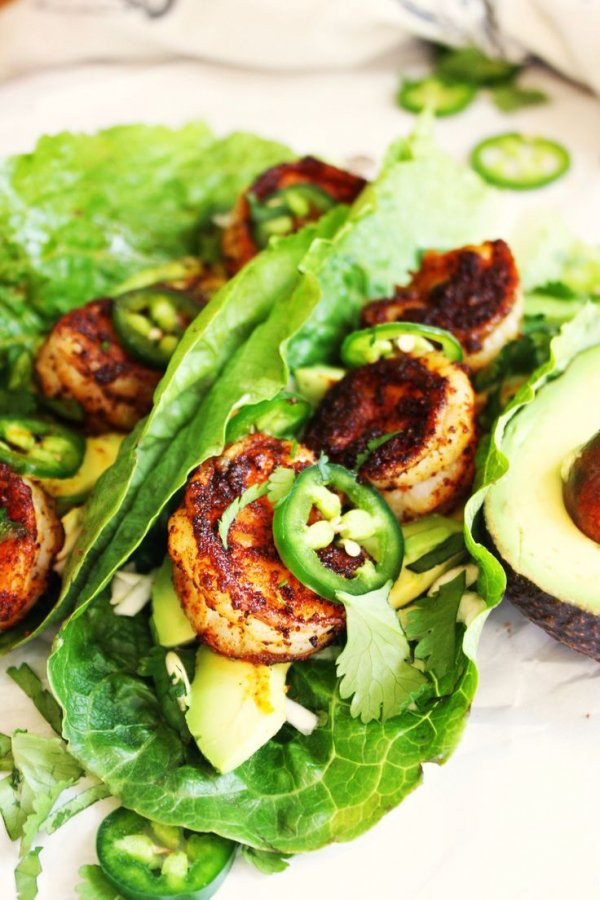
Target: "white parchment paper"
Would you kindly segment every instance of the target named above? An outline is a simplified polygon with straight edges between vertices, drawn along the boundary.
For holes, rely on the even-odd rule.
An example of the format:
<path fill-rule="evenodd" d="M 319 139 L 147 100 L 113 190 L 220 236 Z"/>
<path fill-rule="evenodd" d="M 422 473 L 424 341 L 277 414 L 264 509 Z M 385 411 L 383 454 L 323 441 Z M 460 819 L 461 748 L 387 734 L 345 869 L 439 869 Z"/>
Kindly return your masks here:
<path fill-rule="evenodd" d="M 587 900 L 600 896 L 600 877 L 597 859 L 600 790 L 600 666 L 555 643 L 505 603 L 488 618 L 480 648 L 480 687 L 463 741 L 445 767 L 427 766 L 423 785 L 376 827 L 359 840 L 294 859 L 286 873 L 269 877 L 257 874 L 240 861 L 218 894 L 220 900 L 299 900 L 341 897 L 350 900 L 385 897 L 418 900 L 554 900 L 572 896 Z M 339 160 L 362 154 L 377 159 L 391 139 L 408 130 L 413 120 L 394 106 L 393 95 L 400 66 L 411 65 L 419 72 L 419 52 L 389 61 L 376 68 L 324 75 L 268 75 L 191 63 L 144 67 L 92 67 L 32 76 L 0 86 L 0 154 L 29 150 L 39 134 L 66 129 L 87 130 L 120 122 L 148 120 L 175 124 L 194 117 L 206 118 L 217 131 L 245 128 L 292 143 L 301 152 L 323 153 Z M 541 192 L 505 195 L 505 234 L 522 211 L 542 205 L 559 209 L 572 227 L 586 239 L 600 241 L 600 119 L 597 99 L 543 72 L 530 71 L 524 80 L 550 91 L 552 103 L 508 117 L 498 113 L 484 97 L 462 115 L 439 123 L 439 142 L 460 159 L 484 136 L 505 130 L 526 130 L 557 138 L 568 145 L 573 155 L 573 169 L 564 180 Z M 106 800 L 68 823 L 45 843 L 39 900 L 74 899 L 78 866 L 95 861 L 94 844 L 97 825 L 114 803 Z M 47 734 L 49 729 L 4 672 L 7 665 L 25 660 L 42 673 L 49 641 L 42 639 L 0 663 L 0 730 L 6 733 L 19 726 Z M 15 899 L 13 876 L 16 853 L 0 827 L 0 899 Z"/>

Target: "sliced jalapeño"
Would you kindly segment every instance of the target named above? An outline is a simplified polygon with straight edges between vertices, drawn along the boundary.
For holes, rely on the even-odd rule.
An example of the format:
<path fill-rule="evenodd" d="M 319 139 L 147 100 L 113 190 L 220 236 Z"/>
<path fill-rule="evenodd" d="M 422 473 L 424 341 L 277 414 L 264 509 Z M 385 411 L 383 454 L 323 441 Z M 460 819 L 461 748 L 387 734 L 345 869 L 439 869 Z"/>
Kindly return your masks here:
<path fill-rule="evenodd" d="M 290 234 L 306 222 L 318 218 L 334 206 L 337 200 L 319 186 L 306 183 L 299 183 L 274 191 L 262 200 L 250 193 L 248 199 L 254 230 L 254 238 L 258 247 L 264 248 L 272 236 Z"/>
<path fill-rule="evenodd" d="M 130 291 L 114 298 L 113 309 L 113 322 L 120 340 L 127 351 L 142 363 L 159 370 L 166 368 L 184 332 L 201 310 L 199 303 L 189 295 L 165 288 L 151 287 Z"/>
<path fill-rule="evenodd" d="M 299 473 L 287 497 L 275 509 L 273 525 L 275 543 L 282 561 L 300 581 L 322 597 L 334 601 L 339 591 L 356 595 L 368 593 L 397 578 L 402 565 L 403 553 L 402 531 L 389 506 L 374 488 L 358 481 L 356 475 L 341 466 L 328 463 L 310 466 Z M 326 564 L 325 550 L 336 543 L 351 557 L 360 557 L 361 562 L 352 572 L 338 571 Z"/>
<path fill-rule="evenodd" d="M 81 466 L 85 451 L 85 440 L 83 436 L 64 426 L 40 417 L 32 416 L 0 415 L 0 462 L 6 463 L 16 472 L 44 478 L 67 478 L 73 476 Z"/>
<path fill-rule="evenodd" d="M 463 350 L 457 339 L 449 331 L 430 325 L 400 321 L 380 324 L 354 332 L 347 336 L 342 345 L 341 356 L 345 365 L 351 368 L 355 368 L 375 362 L 382 358 L 391 357 L 401 352 L 419 355 L 435 350 L 437 344 L 450 361 L 459 362 L 463 357 Z"/>
<path fill-rule="evenodd" d="M 194 833 L 181 828 L 152 822 L 125 808 L 119 808 L 105 818 L 98 831 L 96 848 L 99 861 L 105 874 L 124 897 L 136 900 L 159 900 L 208 900 L 220 885 L 232 863 L 236 846 L 234 842 L 210 833 Z"/>
<path fill-rule="evenodd" d="M 547 138 L 511 132 L 491 137 L 482 141 L 472 150 L 471 163 L 476 172 L 489 183 L 497 187 L 518 190 L 536 189 L 555 181 L 567 171 L 570 165 L 570 156 L 566 148 L 557 142 Z"/>
<path fill-rule="evenodd" d="M 263 433 L 282 439 L 293 439 L 300 433 L 312 412 L 312 407 L 302 396 L 288 392 L 281 392 L 271 400 L 267 400 L 241 408 L 228 423 L 226 438 L 226 443 L 233 443 L 248 434 L 255 432 Z"/>

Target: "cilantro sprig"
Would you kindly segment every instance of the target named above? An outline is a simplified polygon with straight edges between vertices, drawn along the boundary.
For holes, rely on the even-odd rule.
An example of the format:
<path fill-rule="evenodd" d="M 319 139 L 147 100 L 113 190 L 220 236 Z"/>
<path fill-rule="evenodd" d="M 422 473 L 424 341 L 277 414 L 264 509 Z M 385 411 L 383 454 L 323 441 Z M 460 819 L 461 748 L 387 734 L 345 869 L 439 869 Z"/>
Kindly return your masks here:
<path fill-rule="evenodd" d="M 354 468 L 357 471 L 374 451 L 402 433 L 398 430 L 393 432 L 381 435 L 370 440 L 367 444 L 364 450 L 357 455 Z"/>
<path fill-rule="evenodd" d="M 434 113 L 447 115 L 460 112 L 468 106 L 477 91 L 487 90 L 493 103 L 501 112 L 510 113 L 523 108 L 547 103 L 550 99 L 545 92 L 537 88 L 520 86 L 517 81 L 524 67 L 501 59 L 488 57 L 476 47 L 465 47 L 456 49 L 439 48 L 434 64 L 432 74 L 417 81 L 411 81 L 403 78 L 397 97 L 398 105 L 414 113 L 422 112 L 423 102 L 417 102 L 420 96 L 433 102 L 438 92 L 438 104 L 434 104 Z M 407 102 L 408 90 L 415 99 L 414 103 Z"/>
<path fill-rule="evenodd" d="M 347 632 L 346 645 L 337 659 L 337 672 L 340 679 L 340 695 L 345 699 L 351 697 L 351 714 L 366 723 L 374 719 L 388 719 L 400 713 L 420 692 L 427 683 L 426 676 L 410 663 L 410 647 L 397 615 L 389 604 L 388 599 L 392 584 L 391 580 L 380 589 L 363 595 L 356 596 L 343 592 L 337 592 L 337 599 L 345 605 Z"/>
<path fill-rule="evenodd" d="M 6 508 L 2 507 L 0 510 L 0 543 L 5 540 L 17 537 L 24 532 L 23 526 L 20 523 L 16 522 L 9 518 Z"/>
<path fill-rule="evenodd" d="M 280 466 L 272 471 L 267 481 L 251 485 L 225 509 L 219 521 L 218 528 L 219 536 L 225 549 L 228 550 L 228 534 L 233 523 L 243 509 L 265 495 L 274 507 L 278 506 L 288 494 L 295 480 L 296 474 L 293 469 Z"/>
<path fill-rule="evenodd" d="M 440 587 L 436 593 L 418 600 L 406 613 L 405 626 L 406 635 L 409 640 L 417 642 L 414 653 L 416 659 L 424 661 L 426 671 L 432 675 L 437 682 L 454 669 L 457 649 L 457 630 L 456 626 L 459 606 L 465 589 L 465 572 L 461 571 L 455 578 Z"/>
<path fill-rule="evenodd" d="M 40 847 L 33 847 L 39 832 L 53 833 L 72 817 L 109 794 L 107 787 L 98 781 L 57 808 L 56 804 L 63 792 L 76 786 L 84 774 L 82 766 L 68 751 L 66 743 L 59 737 L 42 737 L 23 730 L 16 730 L 11 736 L 0 734 L 0 772 L 6 773 L 0 780 L 0 814 L 9 838 L 14 841 L 20 841 L 20 860 L 15 870 L 15 883 L 19 900 L 34 900 L 37 893 L 37 878 L 41 872 Z M 60 731 L 61 713 L 59 706 L 30 667 L 25 664 L 18 668 L 9 668 L 8 673 L 34 703 L 37 709 L 55 730 Z"/>

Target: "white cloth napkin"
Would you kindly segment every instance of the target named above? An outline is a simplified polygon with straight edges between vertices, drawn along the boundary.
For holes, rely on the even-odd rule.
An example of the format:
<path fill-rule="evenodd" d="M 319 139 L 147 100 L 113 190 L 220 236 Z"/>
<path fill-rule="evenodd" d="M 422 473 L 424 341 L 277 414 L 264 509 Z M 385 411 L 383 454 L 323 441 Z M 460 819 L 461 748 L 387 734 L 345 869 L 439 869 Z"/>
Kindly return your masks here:
<path fill-rule="evenodd" d="M 413 34 L 459 46 L 475 44 L 491 54 L 519 60 L 532 53 L 571 78 L 583 82 L 600 93 L 600 55 L 597 51 L 600 32 L 600 0 L 326 0 L 178 0 L 9 0 L 5 6 L 0 0 L 0 78 L 36 68 L 86 61 L 114 60 L 137 61 L 189 56 L 239 66 L 268 69 L 312 69 L 351 67 L 370 61 L 401 45 Z"/>

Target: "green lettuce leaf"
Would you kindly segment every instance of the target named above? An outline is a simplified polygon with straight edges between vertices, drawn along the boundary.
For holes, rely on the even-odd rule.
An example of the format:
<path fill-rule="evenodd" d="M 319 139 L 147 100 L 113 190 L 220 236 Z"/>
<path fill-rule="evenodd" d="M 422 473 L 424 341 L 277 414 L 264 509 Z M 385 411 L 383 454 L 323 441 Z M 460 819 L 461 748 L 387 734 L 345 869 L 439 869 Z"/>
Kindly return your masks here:
<path fill-rule="evenodd" d="M 11 738 L 7 735 L 0 733 L 0 772 L 12 772 L 14 767 L 14 763 L 12 755 L 11 744 Z"/>
<path fill-rule="evenodd" d="M 600 246 L 587 244 L 573 235 L 559 216 L 526 217 L 517 230 L 514 243 L 522 286 L 526 292 L 543 289 L 547 285 L 561 286 L 564 300 L 570 299 L 569 294 L 600 297 Z"/>
<path fill-rule="evenodd" d="M 82 880 L 76 888 L 76 893 L 81 900 L 123 900 L 122 896 L 105 875 L 99 865 L 85 865 L 79 868 L 79 874 Z"/>
<path fill-rule="evenodd" d="M 44 688 L 40 679 L 27 663 L 23 663 L 20 667 L 8 667 L 7 673 L 32 701 L 36 708 L 57 734 L 61 735 L 62 713 L 60 707 L 52 695 Z"/>
<path fill-rule="evenodd" d="M 445 250 L 487 237 L 495 206 L 494 196 L 476 175 L 441 152 L 435 143 L 430 129 L 426 123 L 410 137 L 396 142 L 388 151 L 384 168 L 379 178 L 365 189 L 356 202 L 347 223 L 336 237 L 332 253 L 324 247 L 325 257 L 319 275 L 322 297 L 306 323 L 290 343 L 288 361 L 292 369 L 335 359 L 342 338 L 357 325 L 360 311 L 366 300 L 390 295 L 396 285 L 408 279 L 411 268 L 415 267 L 422 251 L 433 248 Z"/>
<path fill-rule="evenodd" d="M 26 854 L 20 861 L 15 870 L 15 882 L 17 893 L 17 900 L 34 900 L 38 893 L 37 880 L 42 870 L 39 855 L 41 851 L 42 847 L 37 847 Z"/>
<path fill-rule="evenodd" d="M 18 798 L 19 812 L 19 822 L 21 829 L 21 853 L 29 852 L 32 842 L 38 833 L 56 801 L 63 791 L 77 783 L 83 773 L 82 767 L 67 750 L 63 741 L 57 738 L 43 738 L 24 731 L 17 731 L 12 737 L 12 750 L 15 768 L 19 778 Z"/>
<path fill-rule="evenodd" d="M 56 831 L 69 820 L 95 803 L 110 796 L 110 793 L 106 785 L 101 783 L 94 784 L 78 794 L 66 803 L 54 810 L 46 819 L 43 826 L 46 833 L 51 834 Z"/>
<path fill-rule="evenodd" d="M 352 839 L 373 825 L 421 782 L 423 762 L 442 762 L 450 755 L 460 737 L 476 686 L 476 667 L 468 660 L 452 694 L 383 722 L 373 721 L 366 725 L 351 715 L 350 704 L 339 696 L 335 662 L 315 659 L 291 667 L 290 697 L 315 712 L 322 723 L 309 737 L 286 728 L 233 773 L 219 775 L 196 751 L 193 757 L 163 715 L 152 684 L 137 675 L 139 664 L 153 642 L 144 613 L 132 618 L 116 617 L 107 598 L 98 598 L 80 616 L 72 617 L 60 637 L 61 649 L 52 662 L 54 687 L 60 699 L 67 698 L 64 726 L 70 749 L 126 806 L 155 821 L 219 833 L 263 850 L 293 853 L 314 849 L 326 843 Z M 147 773 L 161 773 L 159 778 L 149 778 Z"/>
<path fill-rule="evenodd" d="M 217 140 L 203 123 L 191 123 L 176 131 L 162 126 L 138 125 L 117 126 L 92 135 L 65 133 L 41 138 L 33 152 L 6 160 L 0 168 L 0 230 L 6 243 L 0 259 L 0 283 L 3 267 L 13 265 L 12 283 L 17 285 L 20 266 L 29 286 L 29 302 L 42 319 L 52 319 L 70 309 L 113 290 L 118 284 L 142 269 L 194 253 L 199 229 L 217 212 L 230 209 L 241 190 L 263 169 L 292 157 L 284 146 L 242 132 Z"/>

